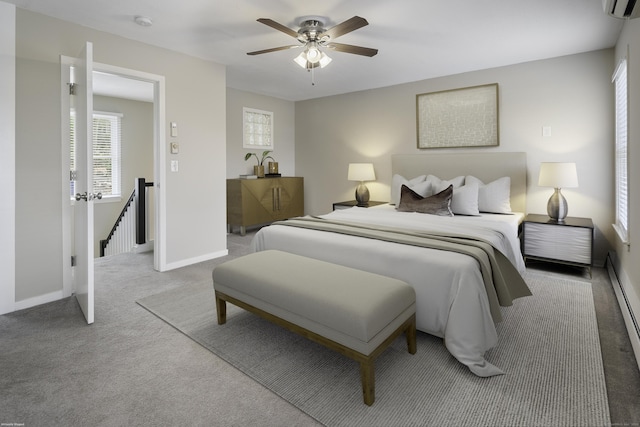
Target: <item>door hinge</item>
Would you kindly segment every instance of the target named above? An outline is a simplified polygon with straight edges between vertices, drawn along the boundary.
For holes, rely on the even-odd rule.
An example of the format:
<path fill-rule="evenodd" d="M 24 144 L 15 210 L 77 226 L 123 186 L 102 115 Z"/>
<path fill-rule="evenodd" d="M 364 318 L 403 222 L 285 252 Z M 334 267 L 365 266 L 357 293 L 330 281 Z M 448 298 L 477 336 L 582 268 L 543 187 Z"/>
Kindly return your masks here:
<path fill-rule="evenodd" d="M 71 266 L 74 267 L 76 266 L 76 256 L 71 256 Z"/>
<path fill-rule="evenodd" d="M 70 170 L 70 181 L 76 181 L 77 179 L 77 171 L 75 170 Z"/>
<path fill-rule="evenodd" d="M 75 83 L 68 83 L 69 89 L 69 94 L 71 95 L 75 95 L 75 89 L 77 84 Z"/>

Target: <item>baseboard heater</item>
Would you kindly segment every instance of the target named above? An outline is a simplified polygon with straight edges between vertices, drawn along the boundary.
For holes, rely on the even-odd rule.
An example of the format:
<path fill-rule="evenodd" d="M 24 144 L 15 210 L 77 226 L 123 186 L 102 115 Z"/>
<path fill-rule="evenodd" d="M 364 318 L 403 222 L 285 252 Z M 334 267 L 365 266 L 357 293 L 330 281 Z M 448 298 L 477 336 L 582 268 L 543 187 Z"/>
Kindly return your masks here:
<path fill-rule="evenodd" d="M 625 280 L 624 272 L 619 264 L 615 253 L 609 253 L 607 259 L 607 270 L 616 295 L 632 346 L 638 367 L 640 368 L 640 328 L 634 307 L 640 307 L 640 301 L 630 285 L 624 286 L 630 281 Z M 629 287 L 627 292 L 627 286 Z"/>

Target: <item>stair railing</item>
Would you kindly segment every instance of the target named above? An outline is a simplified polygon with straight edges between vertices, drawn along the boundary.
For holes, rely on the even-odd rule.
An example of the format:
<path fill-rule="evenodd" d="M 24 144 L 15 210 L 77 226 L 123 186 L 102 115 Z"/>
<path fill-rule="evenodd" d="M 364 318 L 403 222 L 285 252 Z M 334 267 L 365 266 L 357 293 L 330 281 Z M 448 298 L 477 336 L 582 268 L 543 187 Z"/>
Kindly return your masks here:
<path fill-rule="evenodd" d="M 136 178 L 135 183 L 135 187 L 114 224 L 109 234 L 106 239 L 100 241 L 100 257 L 131 251 L 135 245 L 141 245 L 146 243 L 147 239 L 147 217 L 146 208 L 147 204 L 146 199 L 147 192 L 146 188 L 154 186 L 153 182 L 146 182 L 144 178 Z"/>

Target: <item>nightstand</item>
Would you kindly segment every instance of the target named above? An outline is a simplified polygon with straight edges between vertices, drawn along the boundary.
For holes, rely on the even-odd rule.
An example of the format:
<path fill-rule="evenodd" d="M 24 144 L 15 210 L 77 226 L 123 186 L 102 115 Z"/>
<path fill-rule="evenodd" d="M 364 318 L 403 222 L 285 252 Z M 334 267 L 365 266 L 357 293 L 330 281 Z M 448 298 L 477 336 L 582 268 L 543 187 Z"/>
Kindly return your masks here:
<path fill-rule="evenodd" d="M 591 275 L 591 268 L 593 252 L 593 240 L 594 228 L 592 220 L 588 218 L 567 217 L 563 222 L 557 222 L 546 215 L 530 214 L 524 219 L 523 228 L 523 255 L 525 260 L 530 259 L 558 263 L 587 268 Z"/>
<path fill-rule="evenodd" d="M 345 201 L 341 202 L 333 203 L 333 210 L 343 209 L 347 209 L 358 205 L 356 200 L 351 200 L 349 201 Z M 363 207 L 371 207 L 379 205 L 385 204 L 388 202 L 374 201 L 370 201 L 364 206 L 360 206 Z"/>

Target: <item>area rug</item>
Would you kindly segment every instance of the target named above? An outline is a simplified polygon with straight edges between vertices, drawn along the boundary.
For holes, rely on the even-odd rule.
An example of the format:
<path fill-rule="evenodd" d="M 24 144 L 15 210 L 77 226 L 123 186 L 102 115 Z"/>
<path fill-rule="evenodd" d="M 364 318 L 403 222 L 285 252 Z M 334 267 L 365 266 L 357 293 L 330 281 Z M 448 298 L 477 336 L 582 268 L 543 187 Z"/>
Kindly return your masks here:
<path fill-rule="evenodd" d="M 591 286 L 589 282 L 568 279 L 529 271 L 525 277 L 534 295 L 516 300 L 513 306 L 502 309 L 504 320 L 498 324 L 499 345 L 486 354 L 487 359 L 505 371 L 505 375 L 488 378 L 478 378 L 448 353 L 441 339 L 419 332 L 416 355 L 409 355 L 402 336 L 375 361 L 376 399 L 371 408 L 362 402 L 358 363 L 229 304 L 226 325 L 217 326 L 212 282 L 193 284 L 138 300 L 140 305 L 318 421 L 329 426 L 599 426 L 611 424 Z"/>

